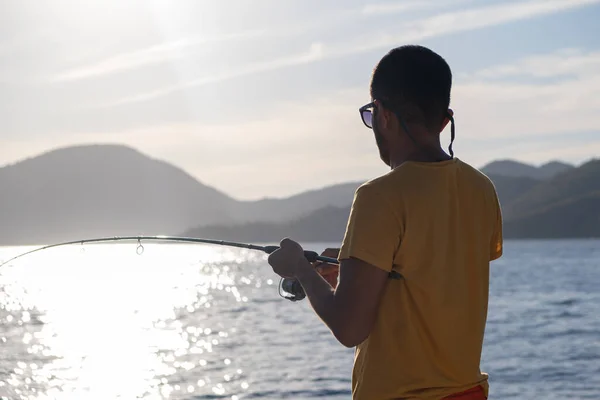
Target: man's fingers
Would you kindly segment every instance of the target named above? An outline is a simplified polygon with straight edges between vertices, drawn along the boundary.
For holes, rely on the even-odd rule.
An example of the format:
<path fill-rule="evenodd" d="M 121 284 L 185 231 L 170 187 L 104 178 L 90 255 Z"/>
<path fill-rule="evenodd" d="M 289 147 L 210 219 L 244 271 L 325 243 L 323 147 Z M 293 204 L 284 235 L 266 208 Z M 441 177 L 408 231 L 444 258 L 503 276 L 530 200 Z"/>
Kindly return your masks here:
<path fill-rule="evenodd" d="M 321 256 L 337 259 L 339 255 L 339 248 L 326 248 L 321 254 Z M 330 270 L 334 270 L 339 267 L 335 264 L 330 264 L 322 261 L 318 261 L 313 264 L 313 265 L 319 272 L 321 268 L 328 268 L 328 272 Z"/>
<path fill-rule="evenodd" d="M 337 265 L 325 263 L 317 266 L 316 267 L 317 272 L 322 275 L 330 274 L 336 272 L 340 269 Z"/>
<path fill-rule="evenodd" d="M 283 248 L 296 248 L 302 250 L 302 246 L 300 244 L 293 240 L 287 237 L 280 241 L 280 247 Z"/>
<path fill-rule="evenodd" d="M 325 257 L 329 257 L 337 259 L 338 258 L 340 249 L 338 248 L 327 248 L 320 254 Z"/>

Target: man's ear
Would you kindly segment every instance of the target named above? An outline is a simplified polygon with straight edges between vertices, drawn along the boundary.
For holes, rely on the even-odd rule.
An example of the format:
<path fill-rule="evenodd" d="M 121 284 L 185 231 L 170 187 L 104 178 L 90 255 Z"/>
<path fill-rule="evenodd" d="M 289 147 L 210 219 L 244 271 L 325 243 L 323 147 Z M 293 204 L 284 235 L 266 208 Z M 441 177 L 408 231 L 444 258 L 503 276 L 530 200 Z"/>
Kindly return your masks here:
<path fill-rule="evenodd" d="M 382 128 L 388 129 L 392 123 L 392 121 L 395 116 L 393 112 L 387 108 L 379 101 L 375 100 L 377 111 L 377 117 L 373 115 L 374 118 L 378 118 Z"/>

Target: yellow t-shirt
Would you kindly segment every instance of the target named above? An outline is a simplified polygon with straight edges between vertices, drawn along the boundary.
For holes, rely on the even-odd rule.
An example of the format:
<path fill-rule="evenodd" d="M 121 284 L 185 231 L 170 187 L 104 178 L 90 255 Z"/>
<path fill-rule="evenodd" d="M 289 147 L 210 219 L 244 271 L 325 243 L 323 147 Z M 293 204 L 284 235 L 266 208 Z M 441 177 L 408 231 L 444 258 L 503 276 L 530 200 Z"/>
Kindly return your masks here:
<path fill-rule="evenodd" d="M 385 288 L 375 324 L 368 338 L 356 348 L 352 384 L 353 400 L 414 399 L 436 399 L 480 385 L 488 392 L 487 374 L 480 371 L 480 359 L 487 315 L 489 283 L 489 263 L 502 255 L 502 217 L 497 195 L 492 182 L 481 172 L 458 159 L 434 163 L 406 162 L 392 171 L 361 186 L 356 192 L 344 240 L 340 250 L 339 259 L 355 257 L 386 271 L 396 270 L 403 277 L 398 280 L 390 279 Z"/>

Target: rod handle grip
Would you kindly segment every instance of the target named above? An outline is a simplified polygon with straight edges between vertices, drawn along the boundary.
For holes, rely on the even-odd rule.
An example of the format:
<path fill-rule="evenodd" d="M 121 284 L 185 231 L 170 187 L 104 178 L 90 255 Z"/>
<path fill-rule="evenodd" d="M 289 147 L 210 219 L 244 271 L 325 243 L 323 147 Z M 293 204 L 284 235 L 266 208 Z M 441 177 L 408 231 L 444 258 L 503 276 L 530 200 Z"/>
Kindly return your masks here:
<path fill-rule="evenodd" d="M 328 257 L 320 256 L 317 252 L 309 250 L 304 250 L 304 255 L 306 259 L 310 262 L 320 261 L 332 263 L 337 264 L 338 262 L 336 259 Z M 279 249 L 279 246 L 266 246 L 265 245 L 264 250 L 267 254 L 270 254 Z"/>

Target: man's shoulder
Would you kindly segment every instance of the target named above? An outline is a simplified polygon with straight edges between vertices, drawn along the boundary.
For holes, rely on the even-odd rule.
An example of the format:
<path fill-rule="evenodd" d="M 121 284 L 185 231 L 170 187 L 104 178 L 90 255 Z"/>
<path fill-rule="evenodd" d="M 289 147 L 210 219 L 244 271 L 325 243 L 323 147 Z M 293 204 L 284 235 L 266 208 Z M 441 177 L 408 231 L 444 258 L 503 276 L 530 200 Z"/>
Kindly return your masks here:
<path fill-rule="evenodd" d="M 407 180 L 405 179 L 411 176 L 415 173 L 406 165 L 401 165 L 387 172 L 372 178 L 361 185 L 359 188 L 365 187 L 370 188 L 364 190 L 375 190 L 379 189 L 381 190 L 390 186 L 396 186 Z"/>
<path fill-rule="evenodd" d="M 383 200 L 389 196 L 390 178 L 389 174 L 385 174 L 370 179 L 359 186 L 355 189 L 353 206 L 356 207 L 360 206 L 366 208 L 376 207 L 381 202 L 386 200 Z"/>
<path fill-rule="evenodd" d="M 356 190 L 356 194 L 372 194 L 372 195 L 385 193 L 389 187 L 399 180 L 390 172 L 373 178 L 372 178 L 360 185 Z"/>
<path fill-rule="evenodd" d="M 390 178 L 389 173 L 387 174 L 381 175 L 370 179 L 359 186 L 357 190 L 376 190 L 376 189 L 386 185 L 390 180 Z"/>
<path fill-rule="evenodd" d="M 461 162 L 464 169 L 469 172 L 469 177 L 475 182 L 479 184 L 484 188 L 488 190 L 492 190 L 495 191 L 495 186 L 493 182 L 489 176 L 479 169 L 465 162 Z"/>
<path fill-rule="evenodd" d="M 457 169 L 461 172 L 458 175 L 460 180 L 467 181 L 469 185 L 473 185 L 482 190 L 491 191 L 495 191 L 495 186 L 492 180 L 483 172 L 469 163 L 457 158 L 452 163 L 447 164 L 440 169 L 434 168 L 428 169 L 416 167 L 409 163 L 404 164 L 386 173 L 370 179 L 357 188 L 357 193 L 377 193 L 385 195 L 392 192 L 397 193 L 410 193 L 414 188 L 416 183 L 421 182 L 429 177 L 429 173 L 434 172 L 446 173 Z"/>

